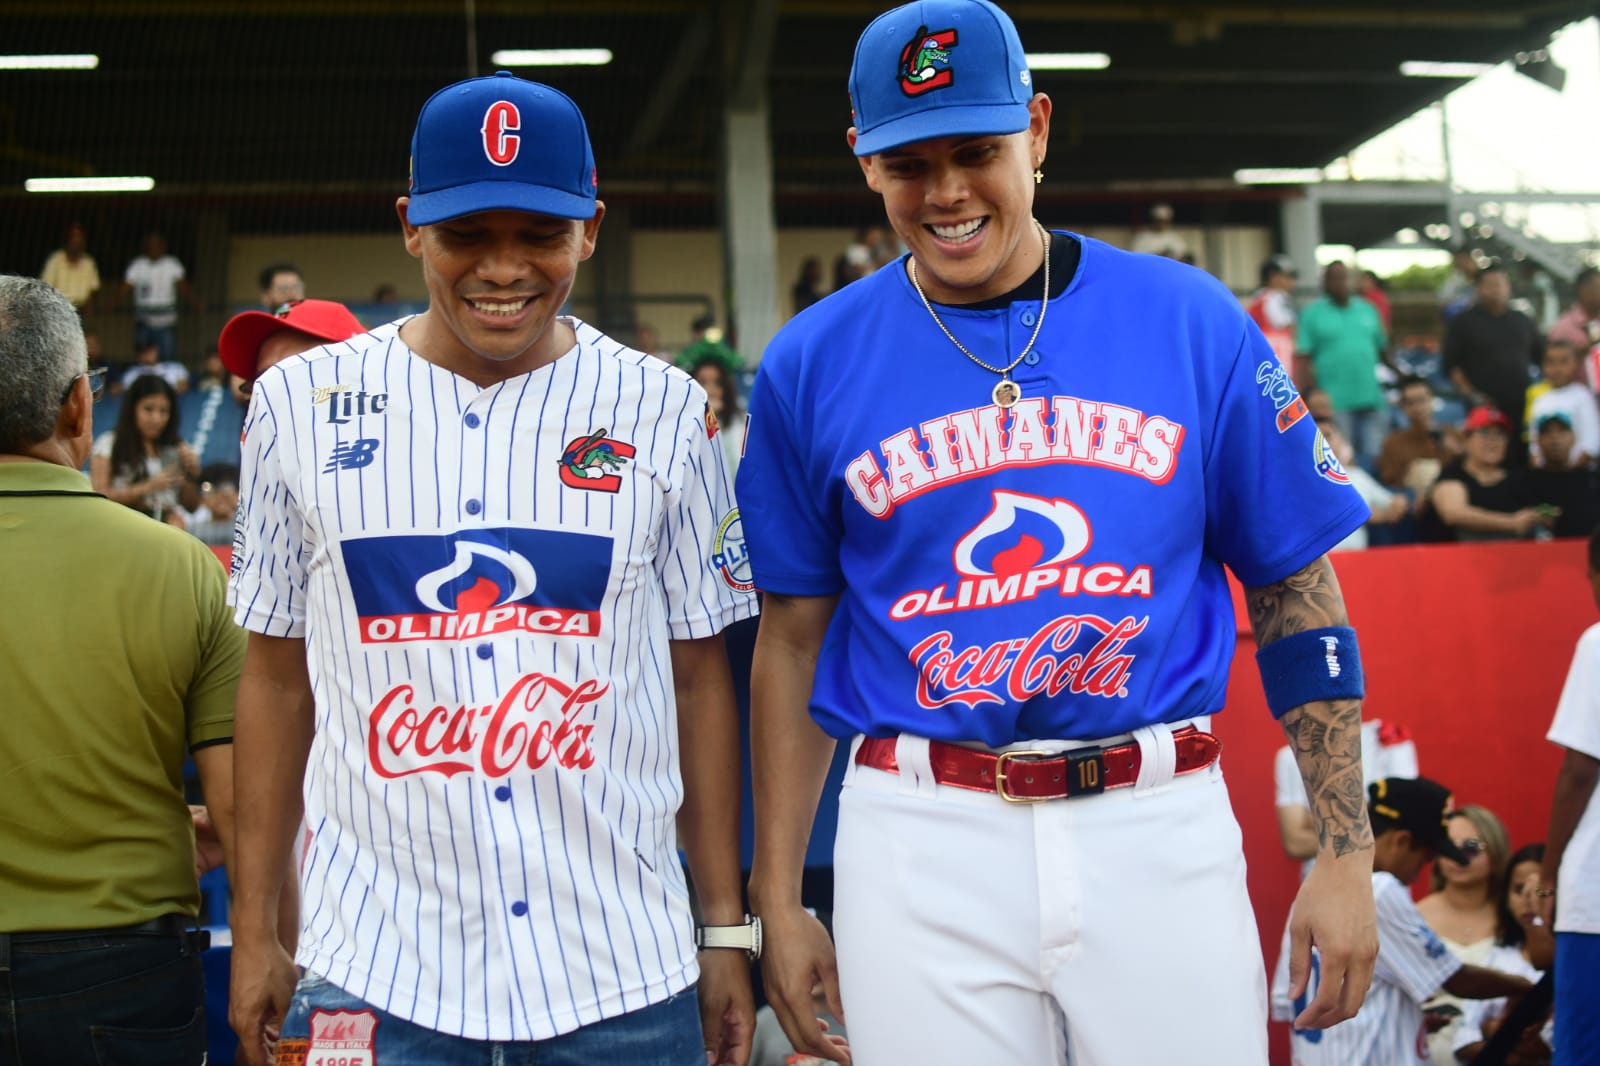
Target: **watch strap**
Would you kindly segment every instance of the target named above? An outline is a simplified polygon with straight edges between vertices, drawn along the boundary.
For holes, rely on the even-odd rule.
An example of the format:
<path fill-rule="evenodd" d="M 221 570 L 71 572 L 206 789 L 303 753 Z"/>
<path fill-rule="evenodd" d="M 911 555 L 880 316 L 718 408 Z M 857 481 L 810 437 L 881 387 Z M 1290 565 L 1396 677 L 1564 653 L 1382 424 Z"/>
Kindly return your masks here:
<path fill-rule="evenodd" d="M 696 946 L 700 949 L 732 949 L 743 950 L 753 959 L 758 959 L 761 953 L 762 939 L 760 918 L 747 915 L 744 924 L 719 926 L 699 926 L 696 930 Z"/>

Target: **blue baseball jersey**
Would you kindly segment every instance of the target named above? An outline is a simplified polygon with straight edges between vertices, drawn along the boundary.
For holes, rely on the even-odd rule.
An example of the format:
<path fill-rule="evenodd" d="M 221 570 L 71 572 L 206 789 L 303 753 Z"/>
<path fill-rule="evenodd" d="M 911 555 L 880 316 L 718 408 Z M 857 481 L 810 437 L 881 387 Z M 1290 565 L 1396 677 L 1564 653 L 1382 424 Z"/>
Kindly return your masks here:
<path fill-rule="evenodd" d="M 1104 737 L 1220 710 L 1236 636 L 1225 566 L 1248 585 L 1269 585 L 1310 564 L 1370 515 L 1267 342 L 1224 286 L 1190 266 L 1081 239 L 1081 263 L 1068 287 L 1051 301 L 1034 352 L 1013 374 L 1023 398 L 1007 411 L 990 398 L 998 377 L 962 356 L 927 313 L 900 263 L 850 285 L 792 319 L 768 347 L 755 382 L 737 492 L 756 585 L 770 593 L 840 597 L 819 656 L 810 706 L 817 721 L 833 736 L 908 734 L 999 745 L 1027 739 Z M 1004 310 L 940 309 L 944 322 L 970 351 L 1003 367 L 1023 350 L 1043 308 L 1039 300 L 1020 299 Z"/>

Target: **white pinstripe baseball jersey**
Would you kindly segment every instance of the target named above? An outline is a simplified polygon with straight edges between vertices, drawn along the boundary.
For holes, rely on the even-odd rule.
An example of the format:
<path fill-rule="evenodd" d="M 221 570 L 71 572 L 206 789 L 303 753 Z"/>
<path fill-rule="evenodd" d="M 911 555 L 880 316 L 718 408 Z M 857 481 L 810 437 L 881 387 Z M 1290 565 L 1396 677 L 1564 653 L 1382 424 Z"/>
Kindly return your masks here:
<path fill-rule="evenodd" d="M 1408 889 L 1391 874 L 1376 871 L 1372 876 L 1380 945 L 1372 986 L 1356 1017 L 1325 1030 L 1294 1030 L 1292 1041 L 1294 1066 L 1416 1066 L 1430 1062 L 1421 1004 L 1435 993 L 1462 965 L 1426 924 L 1413 903 Z M 1321 960 L 1314 950 L 1312 980 L 1305 995 L 1294 1004 L 1297 1015 L 1316 994 Z"/>
<path fill-rule="evenodd" d="M 686 375 L 573 320 L 578 346 L 544 368 L 483 389 L 411 353 L 393 326 L 280 363 L 257 382 L 247 425 L 232 591 L 238 622 L 255 632 L 306 639 L 317 723 L 304 785 L 309 846 L 303 866 L 303 931 L 296 961 L 382 1009 L 429 1028 L 474 1039 L 539 1040 L 664 999 L 697 980 L 687 888 L 675 846 L 674 819 L 682 797 L 668 640 L 704 637 L 756 612 L 737 512 L 702 390 Z"/>

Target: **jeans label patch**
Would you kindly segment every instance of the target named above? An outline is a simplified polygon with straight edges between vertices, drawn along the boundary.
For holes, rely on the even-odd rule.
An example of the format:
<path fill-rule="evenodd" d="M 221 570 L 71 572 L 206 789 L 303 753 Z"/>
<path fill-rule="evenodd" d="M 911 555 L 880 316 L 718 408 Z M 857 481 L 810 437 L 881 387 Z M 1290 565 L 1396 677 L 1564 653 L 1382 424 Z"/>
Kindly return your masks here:
<path fill-rule="evenodd" d="M 375 1011 L 329 1011 L 318 1009 L 313 1012 L 310 1019 L 310 1037 L 304 1060 L 305 1066 L 376 1066 L 375 1047 L 375 1030 L 379 1021 Z"/>

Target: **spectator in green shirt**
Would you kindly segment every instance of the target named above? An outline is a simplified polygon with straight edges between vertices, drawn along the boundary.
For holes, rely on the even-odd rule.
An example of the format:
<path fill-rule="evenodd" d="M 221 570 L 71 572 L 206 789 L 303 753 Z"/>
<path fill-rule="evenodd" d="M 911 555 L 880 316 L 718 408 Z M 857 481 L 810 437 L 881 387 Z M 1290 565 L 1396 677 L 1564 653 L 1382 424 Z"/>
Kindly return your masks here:
<path fill-rule="evenodd" d="M 1377 366 L 1384 360 L 1387 340 L 1379 314 L 1368 301 L 1352 293 L 1349 269 L 1341 260 L 1329 264 L 1324 273 L 1324 295 L 1301 312 L 1297 338 L 1296 375 L 1302 393 L 1316 386 L 1328 392 L 1341 433 L 1354 446 L 1357 463 L 1370 468 L 1380 451 L 1389 426 L 1389 410 L 1377 374 Z"/>
<path fill-rule="evenodd" d="M 92 446 L 92 406 L 100 375 L 90 374 L 81 322 L 67 299 L 40 281 L 0 275 L 0 650 L 0 774 L 5 796 L 0 836 L 0 1056 L 16 1065 L 105 1062 L 203 1063 L 207 1047 L 202 966 L 203 933 L 191 932 L 199 906 L 195 836 L 181 781 L 185 753 L 193 754 L 225 856 L 232 852 L 232 716 L 244 641 L 226 605 L 226 575 L 211 550 L 186 534 L 102 497 L 80 471 Z"/>

